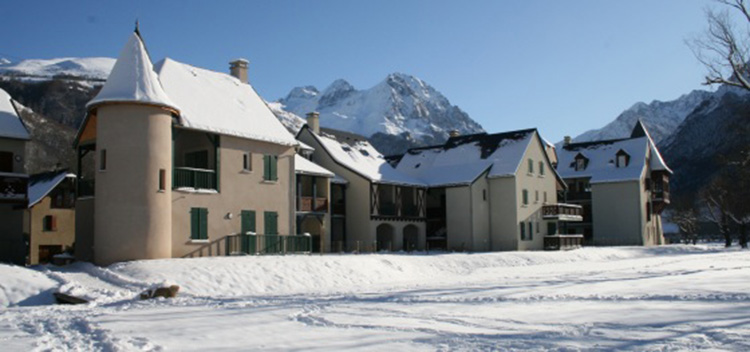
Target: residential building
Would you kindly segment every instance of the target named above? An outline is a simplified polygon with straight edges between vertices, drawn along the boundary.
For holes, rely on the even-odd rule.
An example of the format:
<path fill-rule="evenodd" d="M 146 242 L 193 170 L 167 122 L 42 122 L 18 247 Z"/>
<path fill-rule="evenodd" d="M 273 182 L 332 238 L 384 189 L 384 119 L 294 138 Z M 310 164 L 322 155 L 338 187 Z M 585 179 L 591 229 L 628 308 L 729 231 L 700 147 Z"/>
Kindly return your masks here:
<path fill-rule="evenodd" d="M 23 215 L 28 203 L 28 176 L 25 171 L 25 143 L 30 140 L 30 135 L 19 116 L 15 103 L 7 92 L 0 88 L 0 262 L 8 262 L 21 265 L 25 264 L 25 254 L 26 244 L 23 235 Z"/>
<path fill-rule="evenodd" d="M 66 253 L 72 253 L 75 240 L 75 195 L 76 175 L 70 173 L 66 170 L 61 170 L 37 174 L 30 176 L 28 209 L 24 213 L 24 235 L 27 236 L 28 248 L 26 255 L 26 264 L 30 265 L 52 263 L 55 255 Z"/>
<path fill-rule="evenodd" d="M 312 161 L 337 175 L 333 180 L 341 180 L 331 184 L 332 219 L 330 248 L 334 251 L 424 250 L 425 246 L 426 210 L 425 206 L 426 186 L 420 180 L 395 170 L 377 150 L 363 137 L 352 133 L 320 128 L 318 114 L 312 113 L 308 115 L 308 125 L 303 126 L 296 138 L 315 150 L 310 157 Z"/>
<path fill-rule="evenodd" d="M 559 162 L 557 166 L 558 171 L 568 185 L 567 202 L 582 205 L 584 212 L 583 222 L 569 226 L 568 232 L 583 234 L 585 243 L 591 245 L 656 245 L 664 243 L 661 213 L 669 203 L 669 178 L 672 172 L 664 161 L 642 122 L 638 121 L 629 138 L 579 143 L 570 143 L 568 138 L 558 153 Z"/>
<path fill-rule="evenodd" d="M 461 136 L 455 133 L 442 145 L 411 149 L 402 156 L 394 159 L 397 171 L 420 180 L 428 187 L 426 202 L 427 243 L 430 248 L 443 248 L 449 250 L 490 251 L 556 249 L 560 247 L 560 223 L 581 220 L 579 206 L 558 203 L 557 192 L 565 189 L 564 183 L 553 167 L 548 154 L 548 144 L 543 141 L 536 128 L 492 134 L 483 133 Z"/>
<path fill-rule="evenodd" d="M 95 172 L 90 176 L 79 172 L 79 193 L 76 216 L 76 257 L 100 264 L 129 260 L 227 254 L 252 251 L 260 248 L 237 248 L 230 239 L 240 233 L 266 234 L 275 245 L 284 241 L 276 236 L 295 235 L 295 156 L 298 143 L 281 124 L 247 81 L 248 60 L 239 59 L 231 62 L 231 75 L 206 70 L 166 58 L 154 66 L 137 30 L 124 46 L 104 86 L 95 98 L 87 104 L 88 112 L 75 141 L 80 164 L 93 163 Z"/>

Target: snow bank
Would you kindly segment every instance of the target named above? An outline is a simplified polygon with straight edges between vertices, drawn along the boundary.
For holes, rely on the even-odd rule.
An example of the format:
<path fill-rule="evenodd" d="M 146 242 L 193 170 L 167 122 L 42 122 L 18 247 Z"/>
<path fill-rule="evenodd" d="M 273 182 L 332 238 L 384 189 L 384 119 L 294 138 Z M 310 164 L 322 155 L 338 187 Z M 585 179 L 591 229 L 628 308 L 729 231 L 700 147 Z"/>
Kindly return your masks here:
<path fill-rule="evenodd" d="M 0 307 L 37 305 L 50 304 L 54 302 L 52 292 L 59 284 L 45 275 L 34 270 L 22 267 L 0 264 Z"/>
<path fill-rule="evenodd" d="M 437 284 L 451 280 L 455 281 L 484 270 L 491 271 L 498 268 L 516 267 L 585 261 L 600 262 L 613 260 L 711 251 L 705 247 L 670 246 L 651 248 L 628 247 L 624 248 L 588 248 L 566 252 L 514 252 L 471 254 L 410 255 L 392 254 L 345 255 L 213 257 L 205 258 L 138 261 L 115 264 L 107 269 L 121 276 L 125 276 L 144 283 L 155 283 L 167 280 L 181 286 L 181 293 L 197 296 L 224 297 L 256 295 L 273 295 L 346 293 L 395 285 L 408 285 Z"/>

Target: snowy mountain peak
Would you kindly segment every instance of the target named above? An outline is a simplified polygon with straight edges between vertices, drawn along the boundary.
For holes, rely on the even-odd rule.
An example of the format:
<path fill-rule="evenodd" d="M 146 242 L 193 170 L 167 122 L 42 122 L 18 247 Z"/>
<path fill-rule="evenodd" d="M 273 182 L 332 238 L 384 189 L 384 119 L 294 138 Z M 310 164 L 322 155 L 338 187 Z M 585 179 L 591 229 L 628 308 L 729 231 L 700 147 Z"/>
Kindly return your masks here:
<path fill-rule="evenodd" d="M 8 59 L 3 57 L 0 57 L 0 66 L 5 65 L 11 64 L 13 62 Z"/>
<path fill-rule="evenodd" d="M 62 76 L 69 78 L 74 78 L 86 80 L 103 81 L 107 78 L 115 63 L 115 59 L 104 57 L 89 57 L 87 58 L 66 58 L 44 59 L 32 59 L 24 60 L 14 63 L 8 61 L 0 64 L 0 75 L 5 75 L 25 79 L 49 79 Z"/>
<path fill-rule="evenodd" d="M 454 129 L 464 134 L 483 132 L 483 128 L 458 107 L 453 105 L 439 92 L 418 78 L 404 73 L 392 73 L 376 85 L 368 89 L 358 90 L 345 80 L 339 79 L 333 82 L 321 94 L 313 87 L 295 88 L 284 98 L 278 101 L 285 111 L 301 116 L 313 110 L 321 113 L 321 126 L 348 131 L 370 137 L 377 136 L 371 141 L 385 154 L 402 152 L 405 147 L 443 142 L 447 137 L 449 131 Z"/>
<path fill-rule="evenodd" d="M 315 86 L 305 86 L 303 87 L 297 87 L 293 88 L 284 100 L 287 100 L 301 98 L 305 99 L 306 98 L 312 98 L 316 97 L 320 93 Z"/>
<path fill-rule="evenodd" d="M 339 101 L 345 98 L 356 91 L 356 90 L 350 83 L 343 79 L 337 79 L 325 89 L 321 96 L 319 100 L 319 105 L 322 107 L 331 106 L 335 104 Z"/>

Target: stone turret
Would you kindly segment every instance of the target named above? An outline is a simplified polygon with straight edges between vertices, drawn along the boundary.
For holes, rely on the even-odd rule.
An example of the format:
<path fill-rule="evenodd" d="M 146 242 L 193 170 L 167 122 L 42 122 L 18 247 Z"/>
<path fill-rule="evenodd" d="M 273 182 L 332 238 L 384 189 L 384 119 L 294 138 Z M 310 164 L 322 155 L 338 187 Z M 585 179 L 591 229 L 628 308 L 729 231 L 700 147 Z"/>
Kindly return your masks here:
<path fill-rule="evenodd" d="M 96 161 L 94 215 L 94 262 L 102 266 L 124 260 L 167 258 L 172 257 L 171 236 L 172 201 L 171 196 L 172 144 L 172 120 L 180 111 L 163 90 L 141 38 L 137 32 L 132 34 L 122 51 L 105 84 L 97 96 L 87 104 L 89 119 L 96 121 Z"/>

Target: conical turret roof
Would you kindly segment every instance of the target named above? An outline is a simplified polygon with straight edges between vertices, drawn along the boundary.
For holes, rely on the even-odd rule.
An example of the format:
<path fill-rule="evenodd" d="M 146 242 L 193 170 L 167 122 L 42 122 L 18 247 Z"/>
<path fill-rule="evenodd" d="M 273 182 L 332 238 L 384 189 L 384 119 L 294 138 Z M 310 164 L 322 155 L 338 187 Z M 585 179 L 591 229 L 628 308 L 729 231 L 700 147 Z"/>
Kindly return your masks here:
<path fill-rule="evenodd" d="M 134 32 L 123 48 L 106 82 L 96 97 L 87 104 L 88 108 L 108 102 L 128 102 L 161 106 L 179 111 L 179 109 L 172 101 L 164 91 L 140 36 Z"/>

